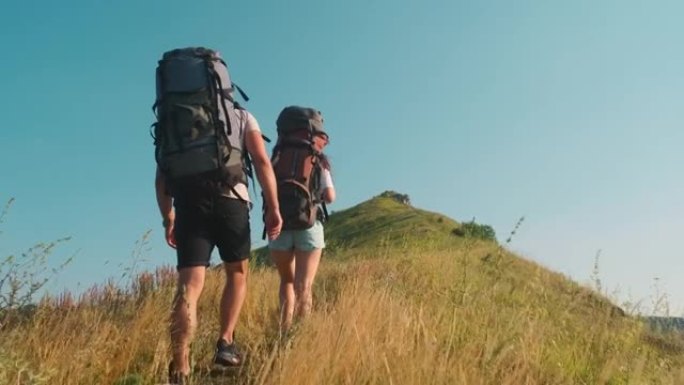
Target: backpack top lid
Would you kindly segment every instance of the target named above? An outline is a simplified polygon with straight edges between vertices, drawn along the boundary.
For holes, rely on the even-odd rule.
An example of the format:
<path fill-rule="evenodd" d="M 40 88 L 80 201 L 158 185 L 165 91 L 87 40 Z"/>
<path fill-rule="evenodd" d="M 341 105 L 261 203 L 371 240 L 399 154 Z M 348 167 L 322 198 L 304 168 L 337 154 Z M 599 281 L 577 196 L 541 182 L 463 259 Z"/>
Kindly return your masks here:
<path fill-rule="evenodd" d="M 322 134 L 327 137 L 324 127 L 324 121 L 321 112 L 316 109 L 298 106 L 288 106 L 283 109 L 279 115 L 276 122 L 278 135 L 284 135 L 303 130 L 311 130 L 315 134 Z"/>
<path fill-rule="evenodd" d="M 187 47 L 183 48 L 178 48 L 165 52 L 162 56 L 162 60 L 170 59 L 176 57 L 204 57 L 212 59 L 220 60 L 221 58 L 219 53 L 215 50 L 204 47 Z"/>
<path fill-rule="evenodd" d="M 157 72 L 157 94 L 158 96 L 165 92 L 193 92 L 204 88 L 210 80 L 207 76 L 207 63 L 211 63 L 210 67 L 214 70 L 219 77 L 221 82 L 221 87 L 225 96 L 232 100 L 233 85 L 225 62 L 217 51 L 203 47 L 187 47 L 174 49 L 163 53 Z"/>

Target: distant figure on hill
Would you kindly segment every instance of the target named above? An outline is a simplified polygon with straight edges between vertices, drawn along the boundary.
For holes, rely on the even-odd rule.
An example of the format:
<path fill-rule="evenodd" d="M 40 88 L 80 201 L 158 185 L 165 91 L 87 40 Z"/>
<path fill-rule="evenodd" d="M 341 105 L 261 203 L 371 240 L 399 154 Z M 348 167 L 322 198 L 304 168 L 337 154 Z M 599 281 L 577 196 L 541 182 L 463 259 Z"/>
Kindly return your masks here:
<path fill-rule="evenodd" d="M 176 249 L 178 274 L 177 291 L 173 304 L 170 330 L 173 356 L 169 369 L 171 384 L 186 384 L 191 370 L 189 360 L 189 345 L 197 323 L 196 311 L 212 250 L 217 246 L 227 275 L 220 306 L 220 328 L 214 359 L 214 364 L 222 367 L 241 365 L 242 357 L 235 343 L 234 332 L 246 294 L 246 283 L 251 242 L 249 221 L 250 199 L 247 186 L 247 178 L 253 163 L 268 208 L 265 213 L 265 228 L 270 240 L 278 237 L 282 225 L 273 170 L 256 119 L 233 100 L 234 86 L 231 81 L 225 64 L 217 52 L 204 48 L 187 48 L 165 52 L 157 70 L 157 99 L 155 105 L 157 120 L 154 126 L 157 168 L 155 188 L 168 246 Z"/>
<path fill-rule="evenodd" d="M 280 277 L 280 332 L 287 332 L 293 323 L 293 317 L 305 317 L 310 313 L 312 305 L 312 286 L 320 261 L 322 250 L 325 246 L 323 223 L 327 218 L 326 203 L 334 202 L 335 194 L 329 160 L 323 153 L 323 149 L 328 143 L 328 135 L 324 131 L 322 114 L 316 109 L 294 106 L 284 108 L 277 119 L 278 141 L 273 150 L 272 162 L 278 185 L 278 198 L 280 202 L 280 212 L 283 219 L 283 230 L 279 237 L 269 242 L 269 247 L 272 259 L 276 266 Z"/>

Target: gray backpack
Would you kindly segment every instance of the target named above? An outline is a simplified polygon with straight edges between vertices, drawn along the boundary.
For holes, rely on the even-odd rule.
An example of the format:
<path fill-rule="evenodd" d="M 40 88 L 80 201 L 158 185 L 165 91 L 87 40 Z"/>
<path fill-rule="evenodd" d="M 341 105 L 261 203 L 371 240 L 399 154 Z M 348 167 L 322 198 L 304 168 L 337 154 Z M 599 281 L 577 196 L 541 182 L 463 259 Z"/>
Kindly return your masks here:
<path fill-rule="evenodd" d="M 229 138 L 232 132 L 231 119 L 240 107 L 233 99 L 234 85 L 246 101 L 248 99 L 240 89 L 232 83 L 225 63 L 215 51 L 201 47 L 190 47 L 165 52 L 156 69 L 156 100 L 153 107 L 157 120 L 153 125 L 153 133 L 156 161 L 160 170 L 166 176 L 168 192 L 173 196 L 185 187 L 201 181 L 219 181 L 221 189 L 234 191 L 234 186 L 238 183 L 247 183 L 248 159 L 243 153 L 241 146 L 231 145 Z"/>

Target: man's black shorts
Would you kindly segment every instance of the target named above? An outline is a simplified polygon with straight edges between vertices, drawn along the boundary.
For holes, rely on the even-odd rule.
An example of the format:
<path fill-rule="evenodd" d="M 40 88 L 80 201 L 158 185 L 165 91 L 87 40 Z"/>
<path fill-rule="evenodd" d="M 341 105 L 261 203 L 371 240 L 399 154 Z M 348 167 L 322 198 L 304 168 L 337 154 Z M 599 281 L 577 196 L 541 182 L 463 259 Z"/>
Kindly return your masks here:
<path fill-rule="evenodd" d="M 214 247 L 218 248 L 221 259 L 225 262 L 236 262 L 249 258 L 251 243 L 248 203 L 241 200 L 215 195 L 191 199 L 177 199 L 174 203 L 176 212 L 175 229 L 177 248 L 178 268 L 197 266 L 209 266 L 211 253 Z"/>

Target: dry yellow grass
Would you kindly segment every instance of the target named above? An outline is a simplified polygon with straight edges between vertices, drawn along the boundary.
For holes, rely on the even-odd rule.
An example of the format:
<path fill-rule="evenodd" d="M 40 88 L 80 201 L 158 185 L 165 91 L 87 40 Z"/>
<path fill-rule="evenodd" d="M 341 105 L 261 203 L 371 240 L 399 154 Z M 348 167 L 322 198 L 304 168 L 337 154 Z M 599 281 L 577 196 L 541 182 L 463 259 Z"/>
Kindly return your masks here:
<path fill-rule="evenodd" d="M 385 249 L 380 256 L 353 252 L 357 259 L 344 261 L 325 258 L 314 288 L 315 308 L 312 317 L 298 325 L 293 336 L 281 340 L 277 333 L 277 274 L 269 268 L 255 268 L 250 275 L 248 296 L 236 336 L 249 358 L 241 371 L 216 379 L 208 374 L 216 338 L 218 306 L 223 278 L 218 270 L 210 273 L 199 307 L 200 325 L 193 348 L 195 383 L 278 384 L 494 384 L 684 384 L 684 356 L 677 344 L 665 348 L 651 340 L 639 321 L 619 313 L 618 309 L 595 294 L 541 267 L 503 252 L 490 243 L 473 243 L 452 249 L 428 250 L 406 247 Z M 43 303 L 32 317 L 4 327 L 0 335 L 0 384 L 152 384 L 164 382 L 169 353 L 167 322 L 172 294 L 173 271 L 164 270 L 137 278 L 135 286 L 122 294 L 110 285 L 90 292 L 79 300 L 57 299 Z"/>

